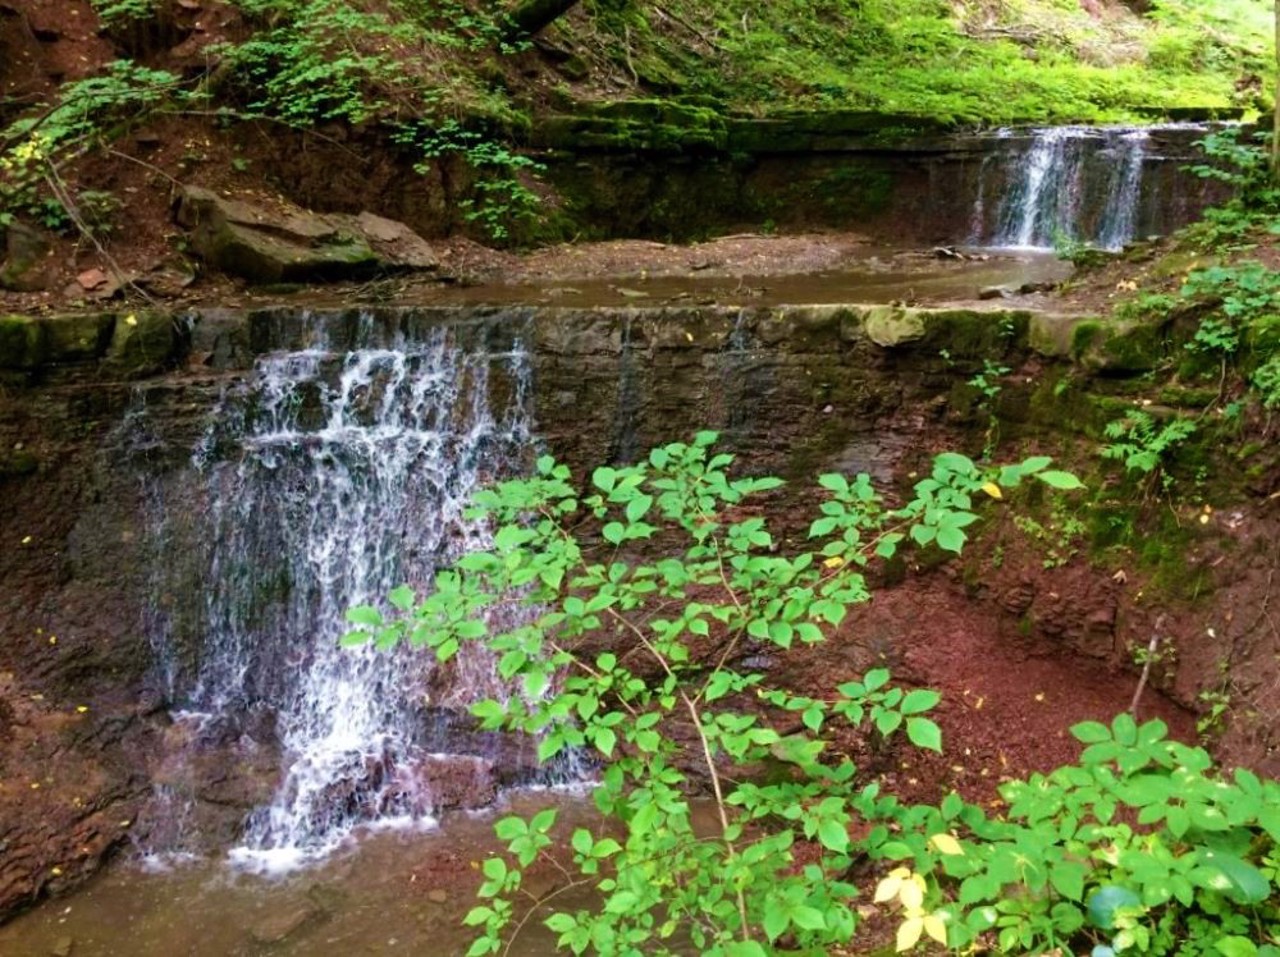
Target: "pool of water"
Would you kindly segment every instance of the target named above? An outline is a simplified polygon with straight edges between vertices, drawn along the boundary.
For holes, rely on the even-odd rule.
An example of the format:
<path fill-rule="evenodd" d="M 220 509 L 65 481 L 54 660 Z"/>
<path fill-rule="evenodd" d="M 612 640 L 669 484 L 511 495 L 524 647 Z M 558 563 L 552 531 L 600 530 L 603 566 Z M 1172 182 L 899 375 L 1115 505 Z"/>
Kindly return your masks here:
<path fill-rule="evenodd" d="M 675 305 L 684 304 L 758 305 L 903 302 L 927 304 L 977 301 L 982 290 L 1000 286 L 1013 294 L 1006 302 L 1012 304 L 1024 299 L 1015 292 L 1025 286 L 1058 283 L 1070 276 L 1073 267 L 1050 252 L 1033 250 L 971 249 L 960 251 L 964 258 L 936 258 L 933 254 L 871 249 L 842 268 L 812 273 L 731 277 L 698 273 L 573 280 L 548 284 L 518 283 L 445 288 L 432 293 L 432 301 L 459 304 L 530 304 L 574 307 Z"/>
<path fill-rule="evenodd" d="M 500 850 L 492 831 L 493 821 L 511 811 L 527 815 L 553 803 L 560 809 L 559 829 L 599 823 L 586 798 L 558 791 L 510 795 L 503 809 L 483 814 L 459 814 L 446 817 L 439 828 L 428 831 L 384 831 L 363 834 L 357 844 L 312 868 L 274 879 L 237 871 L 223 861 L 172 862 L 162 867 L 135 860 L 118 863 L 73 896 L 44 904 L 0 928 L 0 955 L 7 957 L 255 957 L 263 954 L 320 957 L 403 954 L 418 957 L 449 957 L 465 954 L 474 936 L 461 920 L 473 904 L 482 860 Z M 552 936 L 531 919 L 510 952 L 527 957 L 553 954 Z M 525 884 L 535 895 L 551 890 L 557 875 L 533 869 Z"/>

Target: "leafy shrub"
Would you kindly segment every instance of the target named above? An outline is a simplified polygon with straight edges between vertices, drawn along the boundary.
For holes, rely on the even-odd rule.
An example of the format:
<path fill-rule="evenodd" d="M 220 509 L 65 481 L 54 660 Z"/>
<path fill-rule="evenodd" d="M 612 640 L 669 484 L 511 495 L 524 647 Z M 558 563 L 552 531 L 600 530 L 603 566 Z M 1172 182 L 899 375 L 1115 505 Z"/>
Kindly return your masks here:
<path fill-rule="evenodd" d="M 1238 768 L 1230 777 L 1217 772 L 1205 750 L 1167 740 L 1163 721 L 1139 725 L 1126 713 L 1110 723 L 1084 722 L 1071 731 L 1086 747 L 1078 763 L 1000 787 L 1007 810 L 1000 820 L 952 796 L 938 808 L 917 808 L 908 816 L 891 809 L 889 817 L 903 823 L 902 841 L 916 870 L 927 878 L 924 905 L 948 927 L 948 945 L 962 949 L 992 932 L 1001 953 L 1038 953 L 1064 948 L 1080 953 L 1091 941 L 1111 954 L 1280 956 L 1280 901 L 1275 893 L 1280 841 L 1280 785 Z M 945 850 L 926 836 L 944 830 L 961 838 Z"/>
<path fill-rule="evenodd" d="M 529 914 L 516 917 L 524 872 L 557 838 L 571 847 L 576 872 L 558 889 L 592 888 L 598 908 L 552 911 L 544 922 L 573 953 L 675 953 L 692 946 L 699 954 L 747 957 L 794 949 L 821 954 L 852 940 L 858 924 L 851 870 L 857 858 L 900 859 L 913 853 L 896 826 L 917 827 L 913 814 L 858 777 L 851 759 L 828 749 L 829 736 L 854 730 L 886 740 L 902 731 L 914 746 L 940 751 L 941 732 L 926 715 L 939 700 L 934 691 L 893 687 L 884 668 L 811 696 L 771 686 L 762 658 L 823 639 L 869 591 L 862 569 L 875 557 L 891 557 L 905 541 L 959 553 L 977 516 L 974 497 L 993 497 L 1031 477 L 1061 490 L 1081 487 L 1073 475 L 1048 469 L 1047 457 L 984 471 L 963 455 L 942 454 L 907 504 L 891 508 L 865 477 L 821 476 L 826 498 L 809 530 L 812 546 L 786 554 L 751 501 L 782 484 L 774 478 L 729 478 L 730 455 L 712 453 L 713 432 L 692 441 L 658 448 L 640 465 L 597 469 L 583 493 L 571 486 L 568 469 L 544 456 L 531 478 L 507 481 L 477 495 L 473 515 L 494 523 L 493 547 L 467 555 L 436 576 L 434 592 L 420 599 L 404 586 L 389 597 L 402 614 L 387 622 L 374 607 L 353 608 L 348 617 L 361 628 L 345 640 L 389 647 L 407 639 L 447 662 L 464 644 L 482 642 L 513 689 L 506 701 L 484 700 L 472 708 L 484 728 L 536 735 L 544 762 L 568 748 L 588 748 L 607 760 L 593 798 L 609 827 L 554 838 L 555 810 L 497 823 L 510 855 L 485 861 L 480 903 L 466 919 L 481 931 L 469 953 L 475 957 L 508 949 Z M 711 837 L 694 831 L 690 790 L 709 790 L 718 825 Z M 877 824 L 864 839 L 850 836 L 854 820 L 895 820 L 901 825 Z M 937 924 L 919 917 L 918 930 L 937 935 Z"/>

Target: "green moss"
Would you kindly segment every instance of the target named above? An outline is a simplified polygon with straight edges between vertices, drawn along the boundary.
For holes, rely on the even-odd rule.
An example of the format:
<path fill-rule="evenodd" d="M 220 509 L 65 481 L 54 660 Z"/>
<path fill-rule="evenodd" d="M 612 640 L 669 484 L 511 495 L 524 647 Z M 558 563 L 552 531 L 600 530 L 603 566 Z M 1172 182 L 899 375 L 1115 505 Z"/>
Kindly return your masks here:
<path fill-rule="evenodd" d="M 154 374 L 173 366 L 185 337 L 178 321 L 171 315 L 162 313 L 136 312 L 117 319 L 104 362 L 105 367 L 111 374 L 124 378 L 134 378 Z"/>
<path fill-rule="evenodd" d="M 48 338 L 46 326 L 34 317 L 10 315 L 0 317 L 0 369 L 17 369 L 24 370 L 36 368 L 46 362 L 48 357 Z"/>
<path fill-rule="evenodd" d="M 944 350 L 955 360 L 998 360 L 1016 349 L 1026 348 L 1031 313 L 1011 310 L 991 311 L 952 309 L 923 311 L 926 332 L 923 342 L 923 348 L 940 352 Z"/>
<path fill-rule="evenodd" d="M 1075 329 L 1072 335 L 1071 346 L 1071 353 L 1073 357 L 1079 359 L 1092 347 L 1098 343 L 1105 335 L 1105 329 L 1102 323 L 1095 320 L 1081 322 Z"/>
<path fill-rule="evenodd" d="M 1164 358 L 1166 347 L 1166 337 L 1158 324 L 1139 324 L 1114 332 L 1102 341 L 1097 352 L 1099 369 L 1112 374 L 1131 375 L 1153 371 Z"/>
<path fill-rule="evenodd" d="M 1183 409 L 1190 409 L 1201 410 L 1215 402 L 1220 397 L 1217 387 L 1195 388 L 1171 385 L 1161 388 L 1157 394 L 1157 401 L 1162 405 Z"/>

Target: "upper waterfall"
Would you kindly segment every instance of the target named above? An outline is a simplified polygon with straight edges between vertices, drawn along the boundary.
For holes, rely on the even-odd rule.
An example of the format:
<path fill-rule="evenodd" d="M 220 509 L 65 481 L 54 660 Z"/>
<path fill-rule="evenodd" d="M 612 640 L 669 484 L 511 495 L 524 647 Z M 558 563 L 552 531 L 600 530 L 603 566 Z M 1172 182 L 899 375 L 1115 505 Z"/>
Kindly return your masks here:
<path fill-rule="evenodd" d="M 1101 127 L 1067 126 L 1036 129 L 1023 133 L 1006 130 L 996 134 L 1009 146 L 985 158 L 975 197 L 971 242 L 979 245 L 1023 249 L 1048 249 L 1063 243 L 1080 243 L 1114 251 L 1138 237 L 1158 216 L 1152 215 L 1163 200 L 1154 193 L 1149 173 L 1164 160 L 1151 149 L 1153 132 L 1188 128 L 1187 124 L 1146 127 Z M 1001 175 L 992 175 L 990 164 L 1002 166 Z"/>

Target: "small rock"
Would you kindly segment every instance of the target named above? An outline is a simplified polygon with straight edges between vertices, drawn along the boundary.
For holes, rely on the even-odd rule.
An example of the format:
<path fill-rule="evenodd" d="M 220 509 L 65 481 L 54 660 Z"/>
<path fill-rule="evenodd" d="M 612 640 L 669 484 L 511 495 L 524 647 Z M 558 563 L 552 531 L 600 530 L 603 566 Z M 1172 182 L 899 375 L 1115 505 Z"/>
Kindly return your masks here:
<path fill-rule="evenodd" d="M 1029 295 L 1039 293 L 1049 292 L 1057 288 L 1058 283 L 1043 281 L 1024 282 L 1017 290 L 1018 294 L 1023 295 Z"/>
<path fill-rule="evenodd" d="M 1009 298 L 1010 292 L 1006 286 L 990 286 L 979 289 L 978 296 L 978 300 L 991 300 Z"/>
<path fill-rule="evenodd" d="M 72 937 L 68 936 L 64 936 L 57 939 L 50 951 L 51 957 L 70 957 L 73 951 L 74 945 L 74 941 Z"/>
<path fill-rule="evenodd" d="M 446 891 L 442 889 L 433 889 L 427 893 L 427 899 L 431 902 L 437 904 L 442 904 L 446 903 L 448 899 L 448 895 Z"/>
<path fill-rule="evenodd" d="M 292 907 L 286 907 L 266 917 L 251 928 L 250 936 L 256 943 L 267 945 L 279 943 L 290 937 L 295 935 L 310 925 L 320 922 L 327 915 L 321 908 L 309 902 L 302 902 Z"/>
<path fill-rule="evenodd" d="M 101 270 L 96 268 L 92 268 L 80 273 L 77 277 L 77 282 L 85 291 L 92 291 L 107 284 L 108 280 L 108 276 Z"/>

